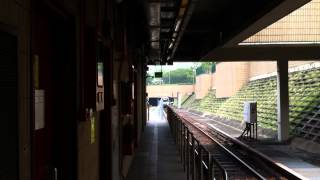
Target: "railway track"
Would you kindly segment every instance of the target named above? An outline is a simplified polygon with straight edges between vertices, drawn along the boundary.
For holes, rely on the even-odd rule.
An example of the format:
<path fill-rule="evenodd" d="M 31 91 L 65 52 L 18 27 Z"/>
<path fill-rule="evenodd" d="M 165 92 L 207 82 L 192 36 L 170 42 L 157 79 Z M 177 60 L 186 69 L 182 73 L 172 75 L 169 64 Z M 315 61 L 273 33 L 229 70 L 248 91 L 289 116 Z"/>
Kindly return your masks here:
<path fill-rule="evenodd" d="M 167 113 L 169 122 L 177 143 L 179 147 L 184 165 L 187 172 L 187 178 L 192 180 L 219 179 L 238 179 L 236 180 L 266 179 L 270 180 L 277 179 L 286 180 L 305 179 L 294 172 L 276 163 L 264 155 L 238 140 L 213 127 L 208 125 L 206 122 L 202 122 L 193 117 L 190 117 L 190 114 L 184 111 L 181 111 L 168 107 Z"/>

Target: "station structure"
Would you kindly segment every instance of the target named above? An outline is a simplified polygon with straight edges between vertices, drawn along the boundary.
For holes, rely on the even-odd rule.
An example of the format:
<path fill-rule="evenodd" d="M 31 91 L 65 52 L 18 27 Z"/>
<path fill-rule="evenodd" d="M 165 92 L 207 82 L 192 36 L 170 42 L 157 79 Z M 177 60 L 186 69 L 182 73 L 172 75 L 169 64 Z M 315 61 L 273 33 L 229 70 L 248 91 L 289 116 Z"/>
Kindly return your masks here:
<path fill-rule="evenodd" d="M 290 143 L 295 136 L 290 131 L 290 85 L 289 61 L 311 61 L 316 64 L 320 57 L 320 0 L 253 0 L 247 1 L 215 0 L 0 0 L 0 77 L 1 117 L 0 136 L 2 141 L 0 151 L 0 180 L 83 180 L 168 179 L 273 179 L 320 179 L 319 162 L 319 152 L 312 147 L 319 147 L 320 121 L 317 110 L 302 128 L 310 133 L 299 140 L 301 144 L 312 141 L 308 146 L 308 152 L 301 149 L 295 154 L 290 154 L 287 150 L 291 148 Z M 174 62 L 202 62 L 213 61 L 222 65 L 227 62 L 252 62 L 276 63 L 275 83 L 276 93 L 276 138 L 267 142 L 268 148 L 260 141 L 247 141 L 236 138 L 240 135 L 231 124 L 233 120 L 212 115 L 206 116 L 182 104 L 182 108 L 168 106 L 163 112 L 153 108 L 148 112 L 146 78 L 149 65 L 170 65 Z M 315 94 L 319 90 L 317 84 L 319 67 L 315 66 L 299 70 L 303 74 L 312 69 L 315 73 L 305 82 L 313 85 Z M 320 96 L 315 96 L 313 107 L 318 108 Z M 227 77 L 219 76 L 219 83 L 227 84 Z M 256 158 L 247 158 L 245 154 L 253 154 Z M 271 152 L 283 148 L 276 154 Z M 242 91 L 240 87 L 234 93 Z"/>

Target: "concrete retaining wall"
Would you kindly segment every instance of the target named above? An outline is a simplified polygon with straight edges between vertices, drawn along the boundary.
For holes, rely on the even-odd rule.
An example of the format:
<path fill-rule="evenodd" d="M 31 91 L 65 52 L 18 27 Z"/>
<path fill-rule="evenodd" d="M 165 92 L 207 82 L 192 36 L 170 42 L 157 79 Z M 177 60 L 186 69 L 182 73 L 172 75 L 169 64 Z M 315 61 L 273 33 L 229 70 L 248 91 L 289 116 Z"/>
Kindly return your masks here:
<path fill-rule="evenodd" d="M 194 92 L 194 85 L 148 85 L 147 88 L 147 92 L 149 97 L 161 97 L 165 96 L 176 97 L 178 92 L 183 96 L 191 93 Z"/>

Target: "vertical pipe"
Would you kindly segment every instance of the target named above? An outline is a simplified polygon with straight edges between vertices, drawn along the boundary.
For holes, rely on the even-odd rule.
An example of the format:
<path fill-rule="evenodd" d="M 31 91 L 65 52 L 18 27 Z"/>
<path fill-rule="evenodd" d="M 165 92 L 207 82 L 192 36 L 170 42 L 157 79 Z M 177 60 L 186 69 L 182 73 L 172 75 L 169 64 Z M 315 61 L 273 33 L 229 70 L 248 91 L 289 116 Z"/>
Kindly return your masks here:
<path fill-rule="evenodd" d="M 177 96 L 177 104 L 178 108 L 181 108 L 181 103 L 182 105 L 181 99 L 181 95 L 178 91 Z"/>

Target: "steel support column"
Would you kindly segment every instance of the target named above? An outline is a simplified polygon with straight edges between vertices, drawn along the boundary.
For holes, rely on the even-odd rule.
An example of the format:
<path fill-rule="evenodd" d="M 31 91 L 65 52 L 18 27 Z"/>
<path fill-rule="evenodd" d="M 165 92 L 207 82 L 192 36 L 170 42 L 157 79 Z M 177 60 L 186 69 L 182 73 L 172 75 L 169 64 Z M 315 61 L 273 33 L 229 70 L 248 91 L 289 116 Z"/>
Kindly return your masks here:
<path fill-rule="evenodd" d="M 288 80 L 288 60 L 278 60 L 277 63 L 277 111 L 278 131 L 278 141 L 284 141 L 288 140 L 289 136 L 289 101 Z"/>
<path fill-rule="evenodd" d="M 177 100 L 178 108 L 181 108 L 182 102 L 181 103 L 182 99 L 181 94 L 179 91 L 177 94 Z"/>

